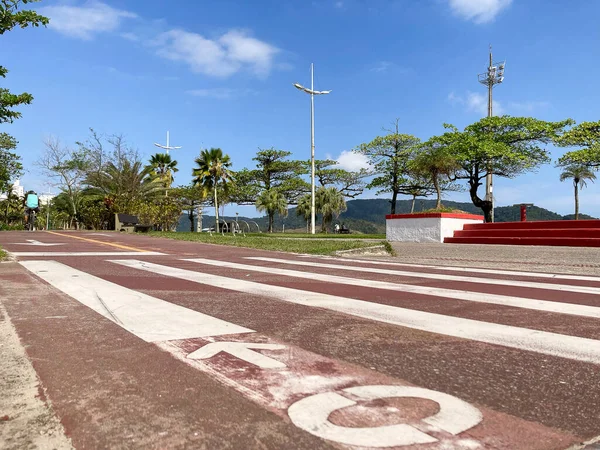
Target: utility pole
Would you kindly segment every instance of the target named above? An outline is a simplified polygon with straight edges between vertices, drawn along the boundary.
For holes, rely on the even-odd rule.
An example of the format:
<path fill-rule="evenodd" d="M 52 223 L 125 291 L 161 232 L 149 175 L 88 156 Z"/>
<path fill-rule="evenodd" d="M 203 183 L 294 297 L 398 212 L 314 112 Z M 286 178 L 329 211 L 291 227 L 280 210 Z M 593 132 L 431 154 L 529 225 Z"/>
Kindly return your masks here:
<path fill-rule="evenodd" d="M 314 130 L 314 95 L 324 95 L 329 94 L 332 90 L 322 91 L 316 91 L 314 88 L 314 64 L 311 64 L 311 85 L 310 89 L 303 86 L 297 83 L 293 84 L 296 88 L 307 93 L 311 96 L 311 230 L 311 234 L 315 234 L 315 219 L 316 215 L 315 210 L 315 153 Z"/>
<path fill-rule="evenodd" d="M 498 63 L 493 62 L 492 48 L 490 44 L 489 59 L 489 64 L 487 72 L 478 75 L 479 82 L 488 87 L 488 117 L 493 117 L 493 90 L 494 86 L 503 82 L 504 78 L 505 61 Z M 486 201 L 490 202 L 492 206 L 491 211 L 491 222 L 494 222 L 494 210 L 493 187 L 492 167 L 488 167 L 488 171 L 486 177 Z"/>
<path fill-rule="evenodd" d="M 170 146 L 170 135 L 169 131 L 167 131 L 166 140 L 166 146 L 156 143 L 154 143 L 155 146 L 165 150 L 167 155 L 169 154 L 169 150 L 174 150 L 183 148 L 180 146 Z"/>

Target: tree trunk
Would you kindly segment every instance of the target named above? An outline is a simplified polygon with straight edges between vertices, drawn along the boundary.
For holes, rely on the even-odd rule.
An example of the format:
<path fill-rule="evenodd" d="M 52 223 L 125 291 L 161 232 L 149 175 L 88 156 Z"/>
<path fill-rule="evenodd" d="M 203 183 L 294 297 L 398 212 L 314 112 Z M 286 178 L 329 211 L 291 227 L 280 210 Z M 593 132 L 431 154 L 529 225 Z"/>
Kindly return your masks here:
<path fill-rule="evenodd" d="M 477 196 L 477 192 L 479 183 L 470 181 L 469 182 L 470 187 L 469 191 L 472 202 L 474 206 L 481 208 L 484 215 L 484 219 L 486 223 L 492 223 L 492 214 L 491 216 L 492 208 L 492 202 L 483 200 Z"/>
<path fill-rule="evenodd" d="M 194 232 L 194 211 L 192 207 L 190 210 L 189 216 L 190 224 L 190 232 Z"/>
<path fill-rule="evenodd" d="M 396 207 L 397 195 L 397 191 L 394 190 L 392 193 L 392 198 L 390 202 L 391 204 L 391 210 L 390 214 L 396 214 Z"/>
<path fill-rule="evenodd" d="M 275 213 L 270 213 L 268 214 L 269 218 L 269 223 L 268 232 L 271 233 L 273 232 L 274 214 Z"/>
<path fill-rule="evenodd" d="M 578 220 L 579 218 L 579 198 L 578 181 L 575 181 L 574 184 L 575 205 L 575 220 Z"/>
<path fill-rule="evenodd" d="M 433 181 L 437 196 L 436 206 L 436 210 L 437 210 L 441 209 L 441 188 L 440 188 L 438 176 L 437 175 L 433 177 Z"/>
<path fill-rule="evenodd" d="M 218 208 L 217 189 L 217 185 L 215 182 L 214 189 L 214 194 L 215 214 L 216 226 L 215 228 L 216 232 L 219 232 L 219 217 Z"/>
<path fill-rule="evenodd" d="M 411 210 L 410 212 L 411 214 L 414 213 L 415 202 L 416 200 L 416 196 L 413 195 L 412 201 L 411 204 Z"/>

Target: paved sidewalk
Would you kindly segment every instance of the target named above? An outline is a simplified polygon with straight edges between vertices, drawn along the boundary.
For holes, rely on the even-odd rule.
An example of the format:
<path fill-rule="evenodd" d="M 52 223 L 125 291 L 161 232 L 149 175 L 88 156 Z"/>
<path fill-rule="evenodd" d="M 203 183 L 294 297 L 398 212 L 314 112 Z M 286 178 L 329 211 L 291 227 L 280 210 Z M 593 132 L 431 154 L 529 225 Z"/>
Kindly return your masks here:
<path fill-rule="evenodd" d="M 391 242 L 392 246 L 397 253 L 396 257 L 382 257 L 383 260 L 420 264 L 470 267 L 497 268 L 537 272 L 574 273 L 600 275 L 600 248 L 533 246 L 516 246 L 500 245 L 415 243 Z"/>

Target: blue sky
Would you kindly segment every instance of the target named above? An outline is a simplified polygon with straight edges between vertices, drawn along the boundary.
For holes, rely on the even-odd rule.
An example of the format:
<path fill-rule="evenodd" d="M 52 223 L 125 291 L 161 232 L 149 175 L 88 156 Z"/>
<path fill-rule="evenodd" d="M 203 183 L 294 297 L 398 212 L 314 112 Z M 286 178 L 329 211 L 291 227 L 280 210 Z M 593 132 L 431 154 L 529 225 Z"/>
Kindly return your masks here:
<path fill-rule="evenodd" d="M 22 107 L 23 118 L 2 128 L 16 137 L 27 173 L 21 180 L 26 189 L 48 190 L 47 182 L 33 164 L 41 154 L 45 137 L 57 136 L 66 146 L 87 138 L 89 126 L 104 134 L 121 133 L 146 158 L 156 152 L 152 142 L 164 142 L 167 129 L 171 131 L 171 144 L 184 147 L 173 154 L 180 164 L 175 184 L 188 184 L 193 163 L 201 148 L 220 147 L 233 158 L 234 169 L 254 166 L 251 160 L 259 147 L 290 150 L 296 159 L 310 158 L 309 97 L 293 88 L 292 82 L 310 83 L 310 62 L 315 64 L 315 88 L 334 90 L 330 95 L 316 99 L 316 158 L 333 157 L 349 168 L 357 168 L 362 162 L 347 151 L 377 136 L 398 117 L 401 131 L 425 139 L 441 132 L 444 121 L 462 128 L 486 115 L 486 94 L 476 75 L 486 70 L 490 42 L 496 60 L 507 59 L 505 83 L 495 89 L 496 113 L 533 116 L 545 120 L 599 120 L 600 96 L 597 86 L 600 51 L 600 2 L 529 0 L 247 0 L 182 0 L 43 1 L 34 6 L 52 19 L 49 28 L 19 30 L 3 35 L 0 57 L 10 73 L 2 83 L 15 92 L 28 91 L 36 97 L 32 106 Z M 550 165 L 513 180 L 495 179 L 496 205 L 529 202 L 565 214 L 573 212 L 572 184 L 559 182 L 559 170 Z M 581 194 L 582 212 L 600 217 L 600 186 L 591 184 Z M 226 213 L 255 214 L 253 207 L 228 206 Z M 453 200 L 470 201 L 464 192 L 450 195 Z M 552 149 L 552 158 L 557 159 L 565 149 Z"/>

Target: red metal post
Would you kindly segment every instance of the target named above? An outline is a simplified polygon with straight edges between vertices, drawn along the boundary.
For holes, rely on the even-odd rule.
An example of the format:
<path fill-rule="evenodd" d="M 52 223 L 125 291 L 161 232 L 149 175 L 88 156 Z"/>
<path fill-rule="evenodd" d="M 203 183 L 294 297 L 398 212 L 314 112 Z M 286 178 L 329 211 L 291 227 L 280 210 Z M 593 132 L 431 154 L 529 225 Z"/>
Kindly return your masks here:
<path fill-rule="evenodd" d="M 521 204 L 520 207 L 520 214 L 521 222 L 526 222 L 527 220 L 527 206 L 529 206 L 525 204 Z"/>

